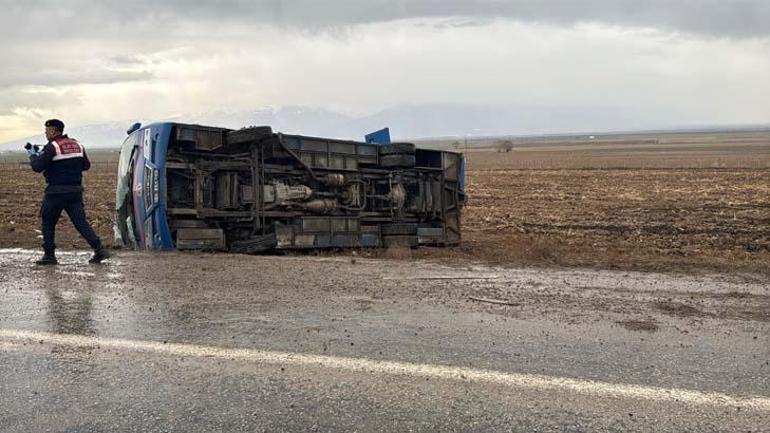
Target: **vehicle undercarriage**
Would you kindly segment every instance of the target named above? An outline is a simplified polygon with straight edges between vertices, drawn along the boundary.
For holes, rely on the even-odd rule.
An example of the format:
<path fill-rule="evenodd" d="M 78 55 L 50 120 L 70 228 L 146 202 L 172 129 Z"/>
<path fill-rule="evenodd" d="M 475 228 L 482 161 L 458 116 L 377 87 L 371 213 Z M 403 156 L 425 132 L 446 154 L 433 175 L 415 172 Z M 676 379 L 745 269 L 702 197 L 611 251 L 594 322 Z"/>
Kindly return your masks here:
<path fill-rule="evenodd" d="M 254 127 L 237 130 L 178 124 L 173 130 L 166 161 L 166 212 L 173 239 L 178 249 L 207 249 L 249 253 L 272 249 L 348 247 L 413 247 L 419 245 L 450 245 L 460 241 L 460 213 L 464 200 L 462 185 L 462 156 L 452 152 L 418 149 L 411 143 L 373 144 L 274 133 L 269 127 Z"/>

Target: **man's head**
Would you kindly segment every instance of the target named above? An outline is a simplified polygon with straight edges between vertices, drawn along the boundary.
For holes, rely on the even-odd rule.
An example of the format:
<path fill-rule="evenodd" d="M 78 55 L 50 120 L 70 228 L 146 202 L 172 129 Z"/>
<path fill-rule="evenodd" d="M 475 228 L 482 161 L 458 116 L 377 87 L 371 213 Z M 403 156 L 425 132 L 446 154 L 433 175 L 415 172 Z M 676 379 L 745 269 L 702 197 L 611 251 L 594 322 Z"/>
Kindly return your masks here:
<path fill-rule="evenodd" d="M 61 120 L 55 119 L 50 119 L 45 122 L 45 131 L 46 139 L 51 140 L 56 137 L 63 134 L 64 128 L 64 124 Z"/>

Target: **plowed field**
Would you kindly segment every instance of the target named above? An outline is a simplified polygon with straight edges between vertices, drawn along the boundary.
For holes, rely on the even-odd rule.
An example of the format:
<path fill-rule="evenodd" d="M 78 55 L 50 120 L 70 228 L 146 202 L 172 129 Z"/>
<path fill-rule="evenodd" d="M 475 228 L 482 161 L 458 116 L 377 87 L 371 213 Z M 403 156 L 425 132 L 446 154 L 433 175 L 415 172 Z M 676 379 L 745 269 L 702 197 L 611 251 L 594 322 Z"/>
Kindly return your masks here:
<path fill-rule="evenodd" d="M 712 146 L 708 147 L 595 149 L 588 148 L 516 149 L 512 152 L 468 151 L 467 191 L 468 201 L 464 218 L 464 242 L 460 247 L 447 249 L 424 248 L 408 253 L 414 256 L 463 262 L 475 260 L 505 265 L 591 266 L 610 268 L 686 271 L 703 269 L 770 272 L 770 147 L 769 143 L 746 147 Z M 22 164 L 3 161 L 0 165 L 0 247 L 27 247 L 39 245 L 39 204 L 44 185 L 43 178 Z M 85 178 L 87 212 L 97 231 L 106 240 L 111 242 L 116 161 L 96 161 Z M 64 216 L 57 231 L 57 244 L 62 248 L 86 248 Z"/>

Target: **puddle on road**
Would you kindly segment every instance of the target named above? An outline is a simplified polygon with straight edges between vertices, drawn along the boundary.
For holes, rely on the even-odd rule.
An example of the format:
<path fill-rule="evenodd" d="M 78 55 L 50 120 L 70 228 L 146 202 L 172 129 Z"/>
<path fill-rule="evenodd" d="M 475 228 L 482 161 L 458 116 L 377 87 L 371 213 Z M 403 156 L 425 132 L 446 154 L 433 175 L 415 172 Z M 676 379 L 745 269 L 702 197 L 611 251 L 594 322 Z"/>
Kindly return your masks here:
<path fill-rule="evenodd" d="M 222 282 L 212 280 L 211 285 L 204 288 L 188 285 L 182 276 L 188 278 L 191 283 L 200 284 L 200 277 L 189 278 L 195 270 L 200 275 L 209 256 L 181 255 L 175 253 L 154 255 L 122 251 L 114 258 L 102 265 L 87 264 L 91 251 L 68 251 L 56 252 L 61 264 L 50 267 L 35 266 L 33 262 L 40 256 L 40 251 L 25 249 L 0 249 L 0 323 L 0 329 L 19 329 L 88 336 L 117 336 L 176 341 L 217 340 L 217 334 L 237 335 L 247 333 L 248 329 L 265 329 L 276 320 L 263 313 L 270 309 L 270 304 L 246 299 L 239 303 L 229 299 L 221 299 Z M 217 260 L 226 260 L 226 256 L 212 256 Z M 183 267 L 191 267 L 188 273 Z"/>
<path fill-rule="evenodd" d="M 696 290 L 731 293 L 768 293 L 767 286 L 736 283 L 708 276 L 674 277 L 664 275 L 590 270 L 506 269 L 473 264 L 459 269 L 423 261 L 407 262 L 394 266 L 392 261 L 368 259 L 351 264 L 348 258 L 335 258 L 243 256 L 220 254 L 148 254 L 123 251 L 105 265 L 87 265 L 88 251 L 63 251 L 60 255 L 63 265 L 53 268 L 34 267 L 33 263 L 40 251 L 24 249 L 0 249 L 0 328 L 32 329 L 58 333 L 100 336 L 137 336 L 158 340 L 214 340 L 218 335 L 260 337 L 268 328 L 279 326 L 294 317 L 311 317 L 315 308 L 321 316 L 336 307 L 346 314 L 371 320 L 372 312 L 381 309 L 375 302 L 355 300 L 344 303 L 350 307 L 339 307 L 347 294 L 357 298 L 382 299 L 384 293 L 411 293 L 412 288 L 433 287 L 424 291 L 426 297 L 452 296 L 464 306 L 470 296 L 496 301 L 501 305 L 488 305 L 490 311 L 514 311 L 511 305 L 502 305 L 504 300 L 533 308 L 537 300 L 539 308 L 560 308 L 568 319 L 584 323 L 593 310 L 576 311 L 572 304 L 556 305 L 559 298 L 577 302 L 587 295 L 581 288 L 593 288 L 590 296 L 601 300 L 606 297 L 614 302 L 624 296 L 621 292 L 692 291 Z M 650 324 L 609 322 L 603 325 L 623 331 L 652 330 Z M 380 280 L 377 290 L 365 291 L 360 283 Z M 273 313 L 288 309 L 293 313 L 290 318 Z M 641 320 L 645 315 L 640 313 L 623 320 Z M 405 306 L 405 315 L 413 314 L 415 309 Z M 297 272 L 301 272 L 303 280 L 296 280 Z M 308 293 L 307 299 L 295 293 Z M 392 306 L 387 315 L 393 317 Z"/>
<path fill-rule="evenodd" d="M 99 310 L 103 308 L 108 290 L 114 288 L 116 282 L 122 279 L 123 275 L 114 264 L 88 265 L 91 251 L 60 251 L 56 254 L 61 264 L 54 266 L 37 266 L 33 263 L 41 256 L 40 250 L 0 248 L 0 275 L 0 290 L 5 300 L 0 306 L 0 327 L 42 329 L 54 333 L 92 336 L 99 334 L 98 328 L 107 322 L 101 319 Z"/>
<path fill-rule="evenodd" d="M 46 300 L 46 315 L 52 332 L 63 334 L 95 335 L 94 322 L 92 316 L 94 297 L 91 290 L 74 290 L 64 291 L 52 288 L 48 288 L 45 292 Z"/>

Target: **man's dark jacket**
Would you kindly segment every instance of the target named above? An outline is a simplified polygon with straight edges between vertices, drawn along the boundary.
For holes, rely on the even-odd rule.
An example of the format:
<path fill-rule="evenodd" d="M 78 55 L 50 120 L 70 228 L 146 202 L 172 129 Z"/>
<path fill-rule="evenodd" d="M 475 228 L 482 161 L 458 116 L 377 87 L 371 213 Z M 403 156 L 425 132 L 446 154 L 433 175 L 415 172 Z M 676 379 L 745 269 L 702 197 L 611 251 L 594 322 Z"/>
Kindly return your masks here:
<path fill-rule="evenodd" d="M 77 192 L 82 192 L 82 172 L 88 170 L 91 165 L 83 147 L 75 140 L 70 138 L 66 135 L 60 135 L 47 143 L 39 154 L 30 156 L 30 165 L 35 172 L 43 172 L 47 182 L 46 194 L 57 194 Z"/>

